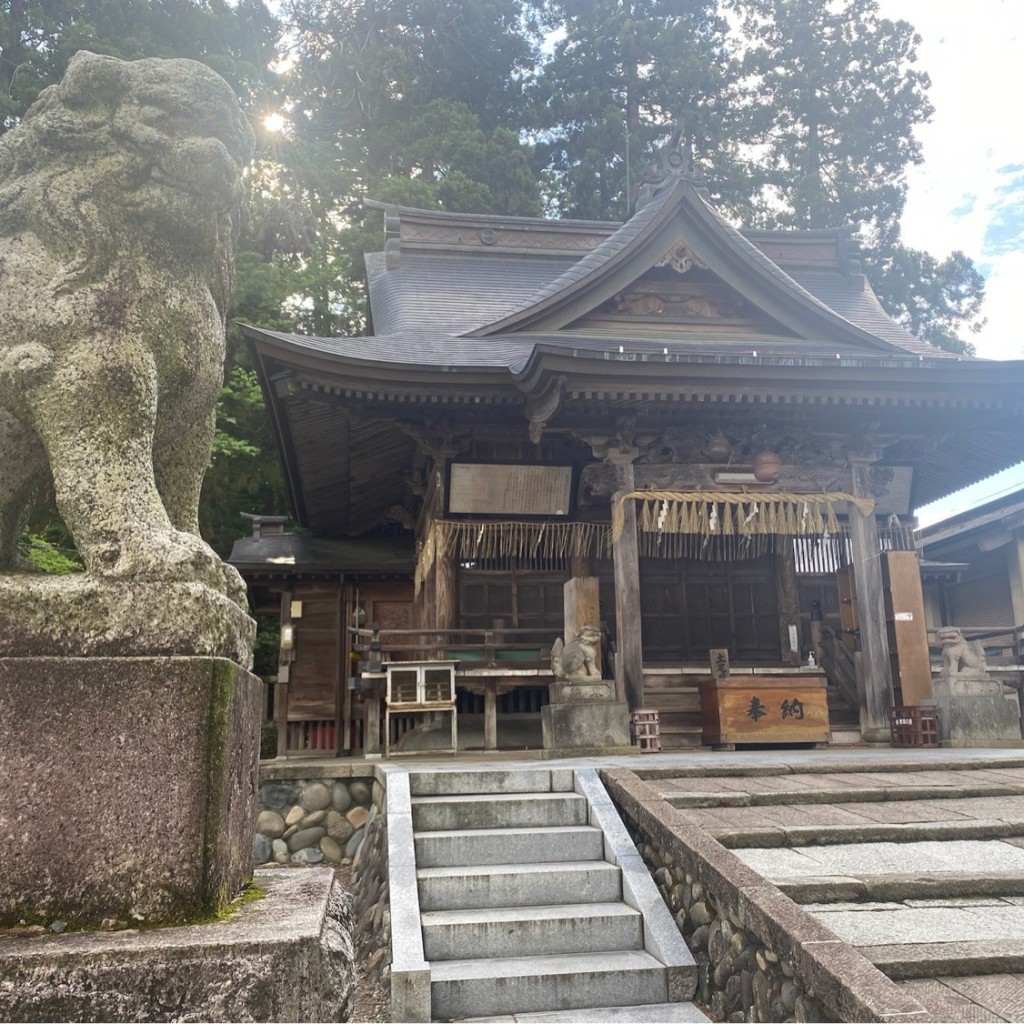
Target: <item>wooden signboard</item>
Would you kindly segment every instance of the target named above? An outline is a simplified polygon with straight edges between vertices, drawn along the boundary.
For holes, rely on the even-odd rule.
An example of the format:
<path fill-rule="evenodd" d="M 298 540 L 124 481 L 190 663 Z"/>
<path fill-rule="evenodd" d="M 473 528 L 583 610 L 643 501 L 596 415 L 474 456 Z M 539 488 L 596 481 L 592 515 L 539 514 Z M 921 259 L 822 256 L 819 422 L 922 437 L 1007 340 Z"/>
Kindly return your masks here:
<path fill-rule="evenodd" d="M 825 676 L 807 673 L 798 675 L 732 675 L 721 681 L 710 679 L 701 681 L 702 743 L 712 746 L 744 744 L 826 743 L 830 738 Z"/>

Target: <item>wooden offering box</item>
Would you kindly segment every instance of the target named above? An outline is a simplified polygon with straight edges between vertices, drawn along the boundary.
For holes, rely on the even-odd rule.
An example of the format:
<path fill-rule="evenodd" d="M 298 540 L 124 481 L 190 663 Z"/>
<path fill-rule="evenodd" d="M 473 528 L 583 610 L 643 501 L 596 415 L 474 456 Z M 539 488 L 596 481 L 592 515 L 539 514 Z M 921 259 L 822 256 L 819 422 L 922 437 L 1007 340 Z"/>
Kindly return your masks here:
<path fill-rule="evenodd" d="M 740 671 L 721 680 L 707 679 L 700 683 L 702 726 L 702 742 L 709 746 L 745 744 L 826 743 L 830 738 L 825 675 L 812 670 L 788 671 L 784 674 L 744 674 Z"/>

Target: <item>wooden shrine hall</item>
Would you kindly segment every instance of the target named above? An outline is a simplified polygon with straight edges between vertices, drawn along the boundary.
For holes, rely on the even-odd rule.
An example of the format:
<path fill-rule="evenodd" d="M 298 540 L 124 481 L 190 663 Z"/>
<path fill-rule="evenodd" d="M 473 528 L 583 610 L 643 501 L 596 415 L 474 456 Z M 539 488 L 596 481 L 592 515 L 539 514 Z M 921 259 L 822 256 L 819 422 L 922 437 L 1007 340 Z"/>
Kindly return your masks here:
<path fill-rule="evenodd" d="M 700 184 L 665 163 L 648 171 L 635 214 L 623 224 L 455 214 L 383 206 L 385 249 L 367 256 L 371 335 L 355 338 L 306 338 L 246 326 L 274 428 L 300 535 L 283 534 L 280 520 L 256 516 L 254 533 L 232 553 L 261 608 L 281 609 L 282 635 L 278 712 L 289 750 L 403 752 L 430 742 L 488 749 L 540 745 L 539 714 L 552 680 L 548 649 L 565 630 L 567 594 L 589 594 L 582 616 L 603 630 L 602 668 L 632 709 L 659 710 L 662 749 L 711 742 L 821 741 L 840 729 L 887 741 L 889 708 L 929 698 L 931 683 L 919 576 L 911 534 L 911 510 L 1024 459 L 1024 364 L 957 357 L 915 339 L 885 314 L 863 275 L 846 231 L 752 231 L 737 229 L 712 209 Z M 725 725 L 725 697 L 734 690 L 744 712 Z M 444 706 L 445 715 L 401 716 L 401 710 Z"/>

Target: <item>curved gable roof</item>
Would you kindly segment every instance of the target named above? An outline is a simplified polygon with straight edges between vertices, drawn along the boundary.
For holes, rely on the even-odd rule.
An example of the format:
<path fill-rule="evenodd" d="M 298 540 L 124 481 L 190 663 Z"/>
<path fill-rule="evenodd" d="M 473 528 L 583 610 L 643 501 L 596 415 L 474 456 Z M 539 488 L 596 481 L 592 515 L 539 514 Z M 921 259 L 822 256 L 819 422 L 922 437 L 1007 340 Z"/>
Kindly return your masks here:
<path fill-rule="evenodd" d="M 833 339 L 875 351 L 906 347 L 895 341 L 885 340 L 846 319 L 790 277 L 707 203 L 692 180 L 680 178 L 664 189 L 593 250 L 537 292 L 519 308 L 469 333 L 469 337 L 487 337 L 516 332 L 548 332 L 563 329 L 626 287 L 654 265 L 680 240 L 714 272 L 757 308 L 796 336 L 816 340 Z"/>

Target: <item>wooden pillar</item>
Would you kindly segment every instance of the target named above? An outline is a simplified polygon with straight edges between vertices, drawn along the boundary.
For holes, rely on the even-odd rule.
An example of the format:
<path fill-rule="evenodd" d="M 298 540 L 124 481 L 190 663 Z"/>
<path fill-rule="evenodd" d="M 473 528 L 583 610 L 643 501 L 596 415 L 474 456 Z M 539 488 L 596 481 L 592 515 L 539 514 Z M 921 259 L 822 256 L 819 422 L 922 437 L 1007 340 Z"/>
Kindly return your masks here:
<path fill-rule="evenodd" d="M 627 500 L 624 505 L 624 530 L 613 546 L 616 624 L 616 690 L 618 698 L 627 702 L 631 710 L 644 707 L 644 687 L 639 585 L 639 562 L 636 509 L 634 500 Z M 615 467 L 617 475 L 616 490 L 612 497 L 613 508 L 622 496 L 634 490 L 633 452 L 609 453 L 606 460 Z"/>
<path fill-rule="evenodd" d="M 885 600 L 879 539 L 874 512 L 865 516 L 851 505 L 849 518 L 851 545 L 858 604 L 863 676 L 864 700 L 861 710 L 861 731 L 864 740 L 870 742 L 888 741 L 890 736 L 887 713 L 893 702 L 893 689 L 885 613 Z M 858 497 L 872 498 L 870 487 L 871 460 L 854 459 L 852 463 L 853 494 Z"/>
<path fill-rule="evenodd" d="M 291 663 L 294 659 L 294 649 L 279 649 L 278 682 L 275 697 L 275 717 L 277 725 L 277 758 L 282 759 L 287 757 L 287 729 L 290 671 Z M 292 591 L 286 590 L 281 593 L 280 624 L 282 628 L 291 621 L 291 611 Z"/>
<path fill-rule="evenodd" d="M 776 587 L 780 634 L 780 647 L 783 661 L 793 665 L 798 665 L 807 652 L 801 652 L 801 645 L 799 598 L 795 562 L 794 542 L 792 537 L 781 536 L 776 538 L 777 552 L 775 560 L 776 572 Z M 791 626 L 796 627 L 796 643 L 795 648 L 791 642 Z"/>
<path fill-rule="evenodd" d="M 1007 559 L 1014 623 L 1018 627 L 1024 625 L 1024 530 L 1018 529 L 1013 531 L 1011 543 Z"/>
<path fill-rule="evenodd" d="M 373 694 L 366 699 L 365 706 L 364 739 L 364 748 L 363 752 L 365 757 L 379 757 L 381 752 L 380 737 L 381 704 L 380 683 L 375 681 Z"/>
<path fill-rule="evenodd" d="M 600 630 L 599 582 L 597 578 L 592 576 L 571 577 L 563 586 L 564 643 L 569 643 L 580 629 L 587 626 Z"/>
<path fill-rule="evenodd" d="M 497 750 L 496 689 L 498 684 L 493 680 L 489 680 L 485 683 L 484 696 L 484 751 L 490 751 Z"/>

